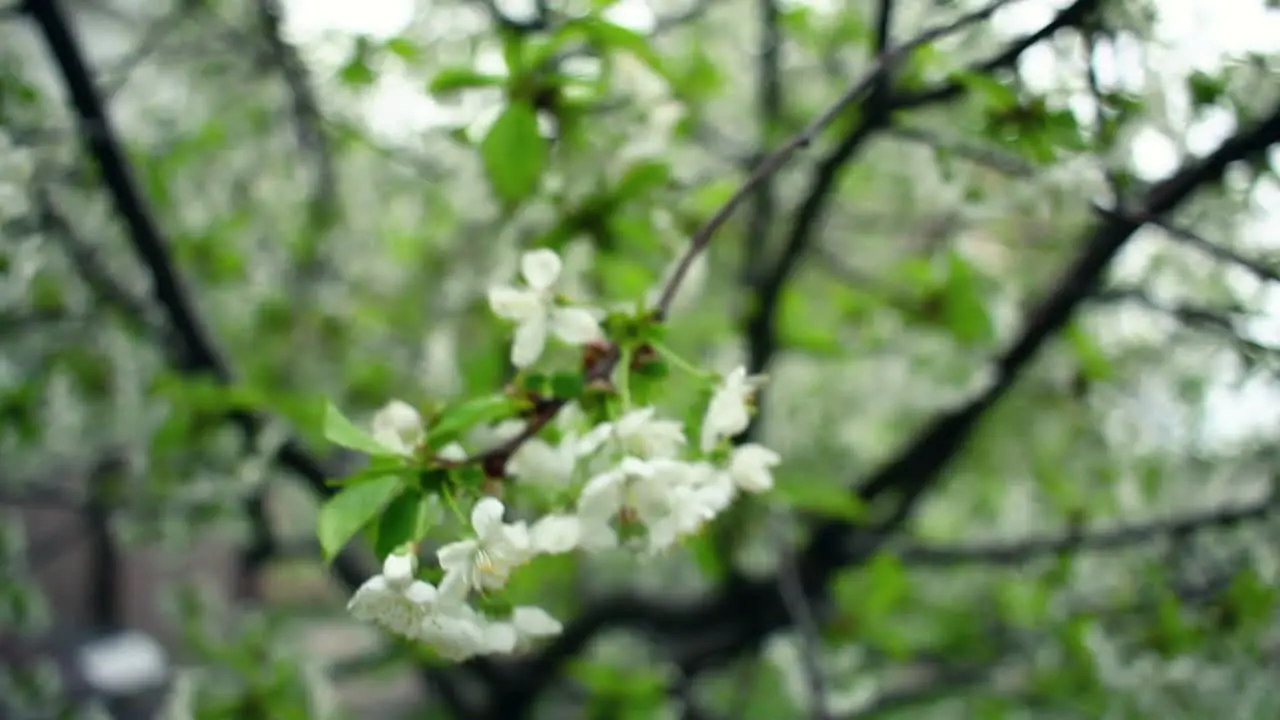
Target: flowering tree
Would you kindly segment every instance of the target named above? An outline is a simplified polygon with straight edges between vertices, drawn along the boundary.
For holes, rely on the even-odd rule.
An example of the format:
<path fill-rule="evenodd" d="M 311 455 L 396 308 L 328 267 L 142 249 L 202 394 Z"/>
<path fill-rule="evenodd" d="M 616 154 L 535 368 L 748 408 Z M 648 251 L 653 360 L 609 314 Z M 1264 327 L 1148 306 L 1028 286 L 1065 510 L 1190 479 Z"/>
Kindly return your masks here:
<path fill-rule="evenodd" d="M 1271 718 L 1279 704 L 1267 665 L 1274 654 L 1273 452 L 1256 426 L 1224 438 L 1213 410 L 1234 377 L 1268 393 L 1275 351 L 1248 321 L 1277 275 L 1256 245 L 1257 207 L 1275 196 L 1280 117 L 1272 56 L 1246 53 L 1208 70 L 1174 62 L 1160 43 L 1161 15 L 1143 2 L 1062 2 L 1024 32 L 997 31 L 1027 1 L 877 3 L 875 9 L 731 2 L 675 8 L 657 2 L 640 30 L 611 3 L 537 4 L 524 15 L 493 3 L 434 4 L 391 34 L 298 41 L 273 1 L 189 3 L 123 22 L 126 50 L 108 73 L 86 48 L 113 14 L 64 2 L 28 0 L 7 11 L 0 94 L 7 231 L 4 424 L 8 505 L 69 504 L 92 522 L 97 630 L 120 630 L 111 573 L 120 547 L 150 542 L 181 554 L 229 531 L 239 549 L 234 614 L 200 593 L 177 587 L 188 666 L 163 689 L 171 718 L 321 717 L 336 711 L 326 695 L 340 676 L 387 664 L 413 670 L 425 686 L 408 705 L 456 718 L 607 717 L 1140 716 L 1221 712 Z M 40 552 L 23 547 L 32 520 L 14 515 L 1 587 L 14 634 L 3 701 L 41 707 L 111 693 L 110 660 L 75 666 L 87 682 L 53 682 L 36 670 Z M 289 640 L 307 618 L 263 589 L 263 577 L 290 555 L 332 572 L 344 591 L 316 597 L 383 641 L 373 661 L 317 662 Z M 432 97 L 431 118 L 394 137 L 359 111 L 399 85 L 398 99 Z M 51 460 L 71 453 L 95 469 L 81 479 L 49 478 Z M 1161 169 L 1136 151 L 1169 145 Z M 1051 78 L 1035 80 L 1036 52 Z"/>

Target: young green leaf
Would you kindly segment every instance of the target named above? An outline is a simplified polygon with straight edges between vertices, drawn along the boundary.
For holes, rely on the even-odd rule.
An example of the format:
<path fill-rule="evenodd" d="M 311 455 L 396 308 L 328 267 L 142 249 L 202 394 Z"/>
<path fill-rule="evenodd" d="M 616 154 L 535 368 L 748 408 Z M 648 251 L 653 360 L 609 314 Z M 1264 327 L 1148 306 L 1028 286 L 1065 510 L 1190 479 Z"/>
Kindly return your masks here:
<path fill-rule="evenodd" d="M 323 425 L 325 438 L 336 445 L 376 456 L 385 456 L 394 454 L 385 447 L 371 435 L 354 424 L 343 415 L 339 409 L 330 402 L 326 401 Z"/>
<path fill-rule="evenodd" d="M 389 476 L 346 488 L 327 501 L 320 509 L 317 525 L 318 538 L 326 561 L 331 560 L 351 538 L 373 519 L 405 486 L 399 477 Z"/>
<path fill-rule="evenodd" d="M 548 145 L 538 126 L 537 114 L 527 102 L 512 102 L 497 119 L 481 143 L 481 154 L 492 189 L 501 200 L 511 204 L 519 203 L 536 192 L 548 159 Z"/>
<path fill-rule="evenodd" d="M 794 509 L 811 512 L 823 516 L 838 518 L 854 521 L 864 519 L 866 511 L 865 506 L 848 490 L 838 486 L 814 482 L 808 478 L 802 479 L 780 478 L 776 486 L 776 492 L 783 501 Z"/>
<path fill-rule="evenodd" d="M 967 345 L 982 345 L 995 339 L 995 328 L 974 269 L 959 253 L 951 253 L 949 271 L 942 310 L 946 325 L 956 339 Z"/>
<path fill-rule="evenodd" d="M 399 57 L 404 61 L 408 63 L 416 62 L 421 56 L 421 52 L 419 46 L 411 39 L 401 36 L 396 36 L 385 41 L 384 46 L 386 50 Z"/>
<path fill-rule="evenodd" d="M 378 522 L 375 549 L 378 558 L 382 559 L 402 545 L 416 539 L 422 494 L 418 490 L 410 489 L 396 496 L 385 509 Z"/>
<path fill-rule="evenodd" d="M 467 400 L 445 409 L 431 425 L 427 438 L 428 444 L 435 446 L 448 441 L 463 432 L 479 424 L 492 422 L 509 417 L 519 411 L 524 403 L 501 394 L 496 394 Z"/>
<path fill-rule="evenodd" d="M 434 95 L 447 95 L 474 88 L 499 86 L 506 82 L 506 78 L 499 75 L 482 73 L 466 67 L 453 67 L 444 69 L 435 75 L 428 87 L 429 92 Z"/>

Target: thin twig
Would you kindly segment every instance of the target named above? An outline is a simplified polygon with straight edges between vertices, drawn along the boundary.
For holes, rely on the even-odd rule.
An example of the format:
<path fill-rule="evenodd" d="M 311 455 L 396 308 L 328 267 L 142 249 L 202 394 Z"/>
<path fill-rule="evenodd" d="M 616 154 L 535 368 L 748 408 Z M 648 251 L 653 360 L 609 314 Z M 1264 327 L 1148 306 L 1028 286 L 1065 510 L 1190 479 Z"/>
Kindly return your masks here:
<path fill-rule="evenodd" d="M 805 149 L 830 125 L 834 122 L 855 102 L 873 89 L 881 74 L 885 73 L 917 48 L 963 29 L 970 25 L 988 18 L 998 10 L 1015 0 L 994 0 L 980 9 L 967 14 L 946 25 L 929 30 L 911 40 L 881 54 L 861 80 L 854 84 L 829 107 L 806 127 L 763 160 L 730 198 L 691 238 L 690 247 L 684 254 L 659 298 L 656 308 L 657 317 L 661 319 L 666 315 L 675 295 L 697 256 L 704 251 L 719 229 L 729 220 L 740 205 L 748 199 L 759 185 L 783 167 L 799 152 Z"/>
<path fill-rule="evenodd" d="M 822 642 L 819 628 L 803 588 L 789 544 L 785 541 L 786 535 L 785 528 L 781 527 L 782 519 L 775 511 L 770 519 L 774 527 L 774 534 L 778 539 L 779 551 L 778 584 L 781 597 L 793 624 L 799 643 L 799 654 L 810 697 L 812 720 L 828 720 L 831 716 L 828 707 L 828 697 L 822 663 Z"/>

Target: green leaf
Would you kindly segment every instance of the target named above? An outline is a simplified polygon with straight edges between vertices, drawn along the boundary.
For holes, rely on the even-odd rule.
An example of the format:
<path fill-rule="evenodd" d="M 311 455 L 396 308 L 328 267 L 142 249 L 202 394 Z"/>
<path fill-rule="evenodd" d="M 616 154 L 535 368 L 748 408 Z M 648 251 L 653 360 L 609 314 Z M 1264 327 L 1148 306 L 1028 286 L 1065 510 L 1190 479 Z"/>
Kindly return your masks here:
<path fill-rule="evenodd" d="M 628 53 L 665 79 L 669 79 L 665 64 L 644 35 L 596 16 L 589 15 L 566 22 L 561 32 L 566 39 L 580 33 L 604 51 L 620 51 Z"/>
<path fill-rule="evenodd" d="M 666 186 L 670 179 L 670 167 L 667 163 L 656 160 L 641 160 L 629 167 L 623 175 L 614 190 L 614 196 L 619 200 L 623 201 L 640 197 L 653 190 Z"/>
<path fill-rule="evenodd" d="M 513 30 L 503 30 L 501 34 L 503 47 L 503 56 L 508 74 L 513 77 L 523 76 L 527 65 L 525 56 L 526 50 L 526 41 L 529 34 Z"/>
<path fill-rule="evenodd" d="M 818 515 L 854 521 L 862 519 L 865 515 L 865 506 L 848 489 L 835 485 L 826 484 L 806 478 L 802 480 L 788 479 L 779 479 L 775 491 L 782 500 L 795 509 L 810 512 Z"/>
<path fill-rule="evenodd" d="M 1110 361 L 1103 350 L 1078 323 L 1072 323 L 1067 329 L 1065 334 L 1080 364 L 1080 369 L 1088 379 L 1093 380 L 1104 381 L 1110 378 L 1113 371 Z"/>
<path fill-rule="evenodd" d="M 1008 110 L 1017 106 L 1018 102 L 1018 95 L 1014 89 L 985 73 L 966 71 L 959 71 L 952 75 L 953 79 L 968 89 L 983 102 L 987 109 L 998 112 Z"/>
<path fill-rule="evenodd" d="M 950 256 L 948 281 L 945 286 L 942 312 L 945 325 L 960 342 L 967 344 L 985 344 L 995 339 L 995 329 L 974 270 L 960 254 L 953 252 Z"/>
<path fill-rule="evenodd" d="M 339 71 L 339 79 L 345 84 L 352 87 L 364 88 L 373 85 L 378 79 L 370 64 L 372 57 L 372 47 L 368 39 L 363 36 L 357 39 L 350 58 Z"/>
<path fill-rule="evenodd" d="M 551 378 L 550 384 L 553 394 L 558 398 L 562 398 L 571 399 L 576 398 L 581 394 L 584 385 L 581 373 L 573 372 L 557 372 Z"/>
<path fill-rule="evenodd" d="M 480 149 L 491 187 L 500 199 L 510 204 L 518 204 L 536 191 L 548 160 L 548 143 L 539 130 L 536 112 L 527 102 L 512 102 L 500 115 L 482 142 Z"/>
<path fill-rule="evenodd" d="M 785 349 L 800 350 L 816 356 L 837 357 L 844 353 L 845 347 L 837 334 L 834 316 L 828 320 L 823 316 L 832 309 L 832 304 L 826 301 L 815 305 L 806 294 L 804 286 L 792 285 L 785 288 L 779 301 L 779 345 Z"/>
<path fill-rule="evenodd" d="M 866 567 L 868 586 L 862 599 L 862 609 L 867 616 L 878 616 L 893 611 L 908 594 L 908 579 L 901 561 L 894 555 L 882 552 L 877 554 Z"/>
<path fill-rule="evenodd" d="M 499 393 L 488 396 L 470 399 L 445 409 L 430 426 L 427 439 L 430 445 L 437 446 L 455 438 L 463 432 L 481 423 L 490 423 L 511 417 L 522 409 L 526 403 Z"/>
<path fill-rule="evenodd" d="M 317 533 L 326 561 L 330 561 L 350 539 L 374 518 L 404 487 L 402 480 L 394 476 L 387 476 L 344 489 L 325 503 L 320 509 L 317 525 Z"/>
<path fill-rule="evenodd" d="M 688 198 L 686 210 L 702 218 L 708 217 L 725 204 L 738 190 L 741 185 L 740 181 L 730 178 L 726 178 L 706 183 L 694 190 Z"/>
<path fill-rule="evenodd" d="M 375 551 L 380 561 L 395 550 L 406 543 L 417 539 L 416 534 L 419 528 L 420 505 L 423 498 L 421 492 L 411 489 L 401 493 L 387 505 L 378 522 L 375 547 Z"/>
<path fill-rule="evenodd" d="M 402 36 L 389 38 L 384 44 L 385 49 L 408 63 L 416 62 L 421 56 L 420 48 L 411 40 Z"/>
<path fill-rule="evenodd" d="M 466 67 L 452 67 L 444 69 L 435 75 L 428 87 L 430 93 L 434 95 L 446 95 L 469 89 L 485 87 L 494 87 L 503 85 L 507 80 L 504 76 L 482 73 Z"/>
<path fill-rule="evenodd" d="M 1195 71 L 1187 78 L 1187 85 L 1193 108 L 1197 110 L 1214 104 L 1219 101 L 1226 91 L 1226 83 L 1223 78 L 1214 76 L 1203 72 Z"/>
<path fill-rule="evenodd" d="M 381 444 L 370 434 L 355 425 L 343 415 L 339 409 L 330 402 L 326 401 L 323 425 L 324 437 L 329 441 L 342 447 L 366 453 L 375 456 L 387 456 L 395 454 Z"/>

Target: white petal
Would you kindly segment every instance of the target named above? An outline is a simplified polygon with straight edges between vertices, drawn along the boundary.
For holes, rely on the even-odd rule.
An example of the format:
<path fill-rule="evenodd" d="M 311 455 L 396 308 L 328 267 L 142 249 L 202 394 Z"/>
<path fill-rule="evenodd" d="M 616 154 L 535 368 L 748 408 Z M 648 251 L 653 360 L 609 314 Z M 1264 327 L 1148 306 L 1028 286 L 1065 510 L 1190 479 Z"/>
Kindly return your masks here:
<path fill-rule="evenodd" d="M 389 449 L 401 454 L 409 455 L 422 440 L 424 435 L 423 421 L 419 412 L 412 406 L 400 400 L 392 400 L 375 414 L 371 422 L 372 434 L 378 441 Z"/>
<path fill-rule="evenodd" d="M 579 517 L 603 522 L 614 515 L 622 506 L 622 496 L 626 475 L 616 470 L 597 475 L 588 481 L 580 493 L 577 506 Z"/>
<path fill-rule="evenodd" d="M 434 613 L 426 616 L 421 623 L 420 637 L 431 645 L 444 658 L 455 661 L 462 661 L 481 653 L 485 650 L 485 632 L 473 619 L 459 615 Z"/>
<path fill-rule="evenodd" d="M 517 631 L 523 635 L 535 637 L 549 636 L 559 634 L 562 630 L 562 624 L 543 609 L 535 606 L 516 606 L 513 611 L 511 621 Z"/>
<path fill-rule="evenodd" d="M 490 307 L 496 316 L 518 323 L 545 312 L 542 296 L 535 292 L 508 287 L 495 287 L 488 290 L 488 299 Z"/>
<path fill-rule="evenodd" d="M 651 477 L 656 473 L 659 466 L 654 463 L 635 457 L 629 456 L 623 458 L 618 467 L 618 471 L 627 476 L 640 477 Z"/>
<path fill-rule="evenodd" d="M 487 623 L 484 629 L 484 640 L 487 651 L 494 653 L 510 653 L 515 650 L 518 639 L 517 630 L 512 623 L 502 622 Z"/>
<path fill-rule="evenodd" d="M 502 527 L 502 519 L 506 508 L 501 501 L 493 497 L 485 497 L 478 501 L 473 507 L 470 518 L 473 528 L 481 538 L 491 536 Z"/>
<path fill-rule="evenodd" d="M 581 308 L 562 307 L 553 309 L 551 313 L 551 332 L 563 342 L 573 345 L 582 345 L 602 338 L 603 334 L 597 320 L 588 310 Z"/>
<path fill-rule="evenodd" d="M 640 431 L 654 416 L 657 409 L 651 406 L 647 406 L 630 411 L 619 418 L 616 425 L 618 434 L 622 436 L 628 436 Z"/>
<path fill-rule="evenodd" d="M 527 560 L 531 551 L 531 541 L 530 532 L 526 522 L 520 521 L 509 525 L 499 526 L 498 530 L 501 541 L 500 545 L 493 550 L 501 555 L 504 561 L 513 566 L 521 564 Z"/>
<path fill-rule="evenodd" d="M 377 608 L 391 598 L 393 592 L 387 584 L 385 578 L 380 575 L 372 578 L 364 583 L 353 595 L 348 603 L 348 611 L 358 620 L 365 622 L 372 621 L 378 614 Z"/>
<path fill-rule="evenodd" d="M 446 573 L 457 572 L 465 573 L 470 571 L 478 545 L 476 541 L 468 539 L 447 544 L 437 550 L 437 559 L 441 567 Z"/>
<path fill-rule="evenodd" d="M 558 554 L 571 551 L 577 546 L 581 535 L 581 522 L 577 517 L 569 515 L 549 514 L 538 520 L 531 529 L 531 539 L 533 547 L 539 552 L 549 554 Z"/>
<path fill-rule="evenodd" d="M 761 467 L 768 468 L 778 465 L 781 461 L 780 455 L 775 451 L 757 443 L 747 443 L 736 448 L 732 456 L 731 463 L 733 467 L 745 468 L 750 467 Z"/>
<path fill-rule="evenodd" d="M 414 578 L 416 570 L 416 557 L 408 553 L 391 553 L 384 559 L 383 574 L 389 586 L 394 587 L 407 587 Z"/>
<path fill-rule="evenodd" d="M 439 458 L 450 461 L 457 462 L 464 461 L 468 455 L 464 447 L 459 442 L 451 442 L 440 449 L 436 454 Z"/>
<path fill-rule="evenodd" d="M 759 444 L 751 443 L 736 448 L 730 460 L 730 473 L 739 487 L 749 492 L 763 492 L 773 488 L 774 482 L 770 469 L 780 463 L 780 456 L 774 451 Z"/>
<path fill-rule="evenodd" d="M 613 423 L 605 422 L 596 426 L 577 442 L 575 449 L 576 453 L 580 456 L 588 455 L 597 451 L 601 446 L 613 433 L 615 427 Z"/>
<path fill-rule="evenodd" d="M 420 605 L 429 605 L 433 604 L 437 601 L 439 594 L 436 588 L 432 584 L 419 580 L 413 582 L 405 592 L 404 595 L 411 602 Z"/>
<path fill-rule="evenodd" d="M 588 550 L 602 550 L 617 547 L 618 539 L 616 532 L 605 522 L 584 519 L 581 527 L 582 533 L 579 543 L 582 548 Z"/>
<path fill-rule="evenodd" d="M 533 438 L 523 444 L 513 455 L 507 466 L 508 473 L 519 479 L 529 481 L 550 481 L 557 484 L 567 481 L 572 473 L 576 458 L 570 453 L 564 453 L 540 438 Z"/>
<path fill-rule="evenodd" d="M 562 261 L 553 250 L 542 248 L 523 253 L 520 263 L 522 276 L 531 288 L 542 291 L 550 288 L 557 280 L 562 270 Z"/>
<path fill-rule="evenodd" d="M 464 603 L 470 591 L 470 579 L 468 573 L 447 571 L 439 586 L 437 598 L 437 604 L 444 608 L 449 609 L 465 608 Z"/>
<path fill-rule="evenodd" d="M 547 318 L 545 314 L 540 313 L 524 319 L 515 329 L 510 359 L 514 366 L 521 369 L 529 367 L 538 360 L 545 348 L 547 336 Z"/>

